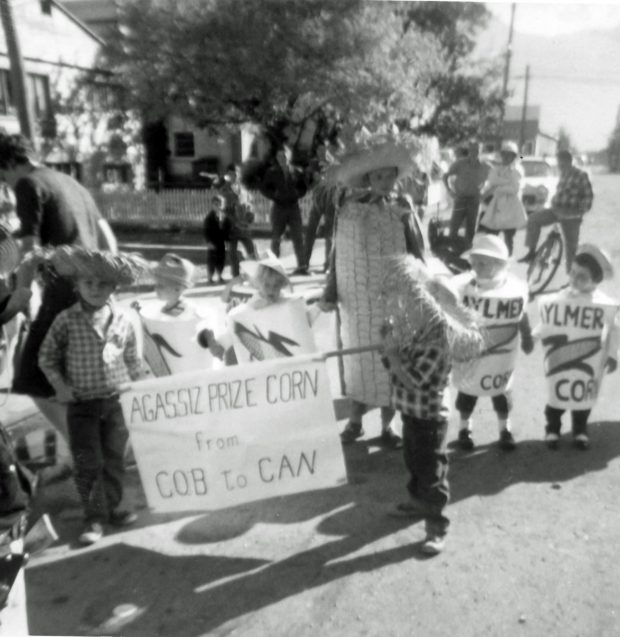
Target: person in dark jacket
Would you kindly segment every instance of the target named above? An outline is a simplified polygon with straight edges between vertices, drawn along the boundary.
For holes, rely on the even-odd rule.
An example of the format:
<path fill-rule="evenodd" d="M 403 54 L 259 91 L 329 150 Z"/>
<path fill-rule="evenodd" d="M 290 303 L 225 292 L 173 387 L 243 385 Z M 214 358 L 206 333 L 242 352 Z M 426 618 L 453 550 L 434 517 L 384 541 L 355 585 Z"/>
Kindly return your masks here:
<path fill-rule="evenodd" d="M 291 164 L 292 152 L 291 148 L 285 145 L 276 154 L 276 163 L 266 172 L 262 186 L 262 192 L 265 196 L 273 201 L 271 216 L 272 231 L 271 238 L 271 250 L 276 256 L 280 256 L 280 248 L 281 238 L 288 225 L 293 244 L 298 268 L 296 272 L 302 273 L 304 269 L 304 255 L 301 212 L 298 201 L 306 194 L 307 188 L 306 178 L 300 169 Z"/>
<path fill-rule="evenodd" d="M 222 273 L 225 266 L 226 256 L 226 247 L 231 239 L 232 223 L 230 219 L 226 214 L 226 198 L 221 195 L 217 195 L 214 199 L 215 209 L 212 209 L 205 217 L 203 225 L 203 235 L 207 244 L 206 266 L 207 270 L 208 284 L 219 283 L 223 283 L 223 278 Z M 214 281 L 214 276 L 217 277 Z"/>

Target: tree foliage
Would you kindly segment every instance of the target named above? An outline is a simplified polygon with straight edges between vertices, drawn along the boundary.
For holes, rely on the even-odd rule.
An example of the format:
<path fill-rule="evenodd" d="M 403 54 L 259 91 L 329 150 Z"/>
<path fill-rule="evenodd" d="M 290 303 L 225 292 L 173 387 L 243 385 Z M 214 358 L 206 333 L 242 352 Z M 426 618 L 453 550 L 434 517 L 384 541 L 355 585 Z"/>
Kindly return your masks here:
<path fill-rule="evenodd" d="M 375 126 L 378 122 L 397 121 L 415 131 L 438 135 L 443 143 L 458 140 L 484 128 L 498 102 L 491 88 L 494 76 L 465 63 L 475 44 L 475 35 L 488 13 L 480 3 L 394 3 L 357 0 L 159 0 L 127 0 L 122 4 L 122 34 L 111 40 L 107 52 L 110 64 L 118 70 L 134 106 L 151 122 L 175 113 L 205 128 L 251 121 L 277 132 L 290 125 L 301 127 L 308 118 L 315 118 L 326 137 L 344 124 Z"/>

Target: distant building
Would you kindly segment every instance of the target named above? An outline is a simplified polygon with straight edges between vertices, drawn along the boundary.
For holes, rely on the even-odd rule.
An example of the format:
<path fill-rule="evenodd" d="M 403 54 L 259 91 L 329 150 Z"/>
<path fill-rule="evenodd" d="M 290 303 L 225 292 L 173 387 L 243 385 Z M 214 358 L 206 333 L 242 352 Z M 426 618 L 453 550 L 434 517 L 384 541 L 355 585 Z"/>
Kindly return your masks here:
<path fill-rule="evenodd" d="M 118 28 L 119 18 L 119 0 L 61 0 L 62 4 L 74 15 L 76 16 L 98 35 L 105 40 L 110 33 Z"/>
<path fill-rule="evenodd" d="M 523 116 L 523 106 L 507 105 L 505 111 L 502 132 L 503 139 L 515 140 L 521 147 L 522 155 L 551 156 L 556 155 L 558 139 L 542 131 L 540 127 L 540 106 L 534 105 L 526 107 L 525 119 Z"/>

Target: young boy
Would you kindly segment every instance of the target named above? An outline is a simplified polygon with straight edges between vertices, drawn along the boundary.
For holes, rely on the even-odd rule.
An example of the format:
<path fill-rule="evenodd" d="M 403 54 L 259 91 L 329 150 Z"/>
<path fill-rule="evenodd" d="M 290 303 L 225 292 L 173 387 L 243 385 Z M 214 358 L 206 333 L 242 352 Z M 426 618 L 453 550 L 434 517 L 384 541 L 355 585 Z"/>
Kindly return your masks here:
<path fill-rule="evenodd" d="M 567 409 L 571 411 L 573 442 L 578 449 L 587 450 L 590 444 L 587 428 L 589 414 L 596 403 L 604 374 L 613 372 L 617 366 L 619 301 L 609 297 L 597 289 L 602 280 L 613 278 L 613 269 L 610 258 L 603 250 L 592 244 L 583 244 L 578 249 L 569 273 L 569 287 L 541 298 L 539 304 L 541 322 L 534 331 L 540 336 L 545 352 L 544 364 L 548 390 L 548 401 L 545 409 L 546 425 L 545 441 L 550 449 L 557 449 L 559 445 L 562 413 Z"/>
<path fill-rule="evenodd" d="M 207 244 L 206 266 L 207 270 L 208 284 L 220 284 L 224 281 L 222 275 L 226 259 L 226 246 L 231 240 L 233 232 L 233 223 L 226 213 L 226 198 L 222 195 L 218 194 L 213 198 L 214 208 L 205 216 L 203 227 L 203 235 Z"/>
<path fill-rule="evenodd" d="M 192 287 L 195 268 L 191 262 L 171 253 L 167 253 L 152 271 L 155 281 L 155 290 L 157 297 L 164 303 L 160 311 L 164 314 L 176 318 L 185 319 L 191 317 L 199 318 L 196 310 L 183 296 L 188 289 Z"/>
<path fill-rule="evenodd" d="M 137 514 L 119 508 L 123 493 L 124 454 L 128 437 L 119 399 L 120 388 L 125 383 L 143 377 L 142 364 L 136 350 L 136 341 L 131 322 L 113 303 L 111 297 L 117 286 L 134 282 L 143 265 L 137 258 L 90 250 L 84 248 L 63 246 L 55 250 L 51 257 L 51 263 L 60 275 L 71 277 L 75 280 L 79 301 L 56 317 L 43 341 L 38 358 L 39 365 L 55 391 L 56 400 L 68 404 L 67 420 L 70 448 L 75 464 L 74 475 L 85 516 L 85 529 L 78 539 L 82 545 L 90 545 L 100 540 L 104 533 L 103 524 L 107 522 L 115 526 L 125 526 L 136 522 Z"/>
<path fill-rule="evenodd" d="M 435 555 L 443 550 L 449 521 L 443 512 L 449 500 L 448 465 L 445 444 L 448 422 L 447 388 L 453 359 L 468 360 L 478 355 L 483 345 L 482 337 L 472 315 L 459 305 L 455 294 L 444 284 L 429 278 L 422 264 L 410 256 L 393 260 L 393 268 L 388 270 L 383 282 L 383 299 L 387 319 L 381 331 L 383 342 L 383 363 L 390 373 L 391 403 L 394 409 L 401 412 L 403 427 L 403 446 L 405 463 L 410 475 L 407 487 L 410 498 L 407 502 L 399 504 L 391 514 L 400 517 L 420 517 L 425 519 L 426 537 L 421 547 L 424 554 Z"/>
<path fill-rule="evenodd" d="M 509 417 L 512 406 L 511 387 L 520 339 L 522 349 L 526 354 L 532 352 L 533 344 L 529 322 L 525 309 L 528 296 L 527 284 L 507 272 L 509 256 L 507 246 L 500 237 L 489 234 L 479 234 L 474 237 L 472 248 L 467 255 L 473 269 L 452 279 L 461 301 L 479 316 L 480 323 L 485 326 L 486 346 L 480 357 L 469 364 L 456 364 L 453 375 L 454 383 L 458 390 L 455 406 L 460 416 L 460 427 L 458 437 L 459 447 L 467 452 L 474 449 L 471 417 L 479 396 L 490 396 L 498 420 L 500 448 L 507 451 L 513 450 L 516 446 Z"/>

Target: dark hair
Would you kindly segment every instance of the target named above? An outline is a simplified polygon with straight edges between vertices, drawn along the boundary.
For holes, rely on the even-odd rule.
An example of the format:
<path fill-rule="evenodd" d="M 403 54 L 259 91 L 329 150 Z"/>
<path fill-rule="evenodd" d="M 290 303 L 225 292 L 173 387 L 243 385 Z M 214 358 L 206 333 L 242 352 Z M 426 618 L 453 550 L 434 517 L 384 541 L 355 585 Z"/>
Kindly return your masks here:
<path fill-rule="evenodd" d="M 236 165 L 233 163 L 229 163 L 226 168 L 226 172 L 236 172 Z"/>
<path fill-rule="evenodd" d="M 559 150 L 556 155 L 557 159 L 560 161 L 565 161 L 572 162 L 573 158 L 573 156 L 570 152 L 570 151 L 563 149 L 564 150 Z"/>
<path fill-rule="evenodd" d="M 580 266 L 587 269 L 590 272 L 593 282 L 599 283 L 603 281 L 604 275 L 602 268 L 596 259 L 591 255 L 587 253 L 580 253 L 574 258 L 574 262 Z"/>
<path fill-rule="evenodd" d="M 30 141 L 22 135 L 16 134 L 11 135 L 4 132 L 0 132 L 0 169 L 7 169 L 16 164 L 24 164 L 29 162 L 34 156 L 34 150 Z"/>

